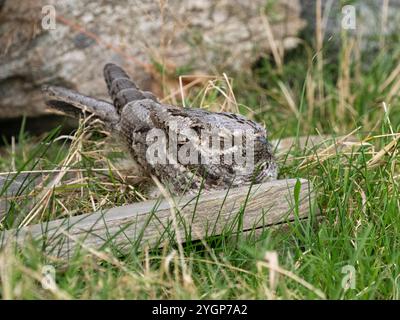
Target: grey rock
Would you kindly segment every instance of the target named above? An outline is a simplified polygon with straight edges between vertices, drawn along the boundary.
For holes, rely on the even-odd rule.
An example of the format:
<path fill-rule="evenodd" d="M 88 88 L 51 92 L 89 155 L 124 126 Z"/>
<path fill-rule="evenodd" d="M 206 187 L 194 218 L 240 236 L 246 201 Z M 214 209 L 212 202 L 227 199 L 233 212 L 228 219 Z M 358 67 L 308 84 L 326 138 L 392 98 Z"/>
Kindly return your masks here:
<path fill-rule="evenodd" d="M 187 69 L 189 74 L 204 73 L 218 73 L 241 69 L 252 64 L 260 56 L 270 51 L 270 45 L 262 16 L 265 0 L 248 1 L 244 0 L 173 0 L 167 1 L 137 0 L 104 1 L 82 0 L 57 1 L 53 0 L 26 0 L 22 1 L 4 0 L 0 16 L 0 119 L 47 114 L 45 104 L 39 90 L 42 85 L 49 82 L 78 90 L 99 98 L 106 98 L 99 67 L 110 61 L 123 65 L 131 73 L 142 88 L 161 94 L 161 76 L 157 66 L 163 65 L 176 81 L 176 72 Z M 300 17 L 299 0 L 277 0 L 267 11 L 276 43 L 287 49 L 294 45 L 293 40 L 304 25 L 304 21 Z M 46 30 L 41 27 L 42 9 L 46 5 L 54 5 L 56 12 L 56 30 Z"/>

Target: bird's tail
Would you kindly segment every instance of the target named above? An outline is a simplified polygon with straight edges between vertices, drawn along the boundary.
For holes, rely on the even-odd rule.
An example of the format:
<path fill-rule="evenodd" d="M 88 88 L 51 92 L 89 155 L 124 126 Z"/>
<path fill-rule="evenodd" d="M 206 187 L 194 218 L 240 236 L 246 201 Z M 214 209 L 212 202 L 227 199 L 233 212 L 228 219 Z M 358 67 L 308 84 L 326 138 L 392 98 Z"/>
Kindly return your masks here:
<path fill-rule="evenodd" d="M 151 99 L 157 101 L 155 97 L 151 92 L 141 91 L 122 68 L 112 63 L 107 63 L 104 68 L 104 76 L 107 86 L 109 94 L 112 99 L 115 106 L 118 112 L 128 103 L 134 101 L 146 99 Z"/>
<path fill-rule="evenodd" d="M 52 108 L 63 112 L 73 117 L 78 117 L 83 113 L 91 114 L 109 124 L 116 124 L 119 120 L 119 116 L 111 103 L 83 95 L 73 90 L 56 86 L 43 86 L 42 90 L 45 95 L 47 105 Z"/>

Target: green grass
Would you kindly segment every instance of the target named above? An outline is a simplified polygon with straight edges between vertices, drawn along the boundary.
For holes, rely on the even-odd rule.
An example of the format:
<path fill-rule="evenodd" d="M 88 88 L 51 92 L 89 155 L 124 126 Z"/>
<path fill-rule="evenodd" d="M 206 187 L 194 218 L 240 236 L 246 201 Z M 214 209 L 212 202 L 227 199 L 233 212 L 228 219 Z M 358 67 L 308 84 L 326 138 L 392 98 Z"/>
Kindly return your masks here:
<path fill-rule="evenodd" d="M 262 58 L 253 69 L 230 75 L 234 78 L 233 87 L 241 112 L 266 125 L 272 138 L 295 137 L 304 135 L 327 134 L 337 137 L 353 132 L 360 143 L 350 148 L 334 147 L 328 157 L 322 152 L 326 146 L 304 150 L 296 148 L 278 155 L 280 179 L 302 177 L 311 180 L 317 192 L 317 205 L 322 217 L 318 222 L 313 214 L 307 222 L 295 221 L 287 228 L 267 229 L 260 234 L 232 237 L 232 229 L 198 243 L 190 240 L 190 234 L 186 235 L 182 262 L 178 246 L 173 241 L 162 249 L 141 248 L 133 243 L 129 254 L 122 254 L 112 242 L 103 252 L 89 252 L 82 248 L 66 264 L 45 253 L 33 243 L 19 251 L 9 247 L 0 252 L 0 297 L 34 299 L 39 298 L 138 299 L 158 298 L 177 299 L 185 298 L 214 299 L 315 299 L 323 297 L 331 299 L 400 299 L 400 224 L 398 150 L 395 140 L 398 136 L 400 121 L 400 105 L 396 89 L 398 78 L 384 86 L 385 81 L 400 62 L 400 46 L 388 45 L 377 52 L 356 58 L 354 54 L 346 58 L 345 49 L 351 39 L 347 39 L 342 48 L 324 51 L 323 93 L 320 99 L 317 85 L 319 77 L 312 45 L 305 44 L 286 56 L 283 71 L 277 71 L 272 59 Z M 80 173 L 70 172 L 63 177 L 64 183 L 55 187 L 46 204 L 33 218 L 32 223 L 143 200 L 146 195 L 145 184 L 137 177 L 125 178 L 129 174 L 116 165 L 125 154 L 116 144 L 104 142 L 105 135 L 100 125 L 83 123 L 72 139 L 55 139 L 57 131 L 39 139 L 28 135 L 22 130 L 14 152 L 10 145 L 1 149 L 0 171 L 51 170 L 65 164 L 71 169 L 81 169 Z M 30 212 L 31 199 L 16 199 L 1 225 L 3 230 L 16 225 Z M 57 287 L 54 291 L 43 289 L 40 282 L 43 265 L 55 266 Z M 280 272 L 278 279 L 273 285 L 269 280 L 272 272 L 264 257 L 267 252 L 277 252 Z M 215 108 L 227 100 L 213 90 L 203 101 L 205 107 Z M 342 285 L 347 265 L 355 269 L 354 288 L 345 290 Z M 186 99 L 188 104 L 200 101 L 205 89 L 194 88 Z M 383 155 L 377 153 L 392 143 L 392 147 Z M 229 92 L 221 79 L 215 83 Z M 288 91 L 296 108 L 289 104 Z M 383 101 L 388 105 L 388 112 L 384 112 Z M 103 168 L 100 172 L 92 168 Z"/>

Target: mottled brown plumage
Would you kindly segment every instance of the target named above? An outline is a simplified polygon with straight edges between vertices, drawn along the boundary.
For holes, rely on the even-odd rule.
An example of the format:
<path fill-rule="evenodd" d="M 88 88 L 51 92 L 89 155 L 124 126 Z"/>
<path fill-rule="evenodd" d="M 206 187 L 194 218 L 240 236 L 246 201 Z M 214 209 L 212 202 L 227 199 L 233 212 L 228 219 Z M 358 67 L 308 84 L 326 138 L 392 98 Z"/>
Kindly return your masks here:
<path fill-rule="evenodd" d="M 48 101 L 49 106 L 63 111 L 74 116 L 83 110 L 93 114 L 104 122 L 109 129 L 117 134 L 128 148 L 132 156 L 147 174 L 155 175 L 167 186 L 176 192 L 197 190 L 203 185 L 206 190 L 225 188 L 276 179 L 277 173 L 277 168 L 267 136 L 265 129 L 257 123 L 237 114 L 223 112 L 219 113 L 211 112 L 201 109 L 185 108 L 159 103 L 156 97 L 150 92 L 141 91 L 129 77 L 123 69 L 114 64 L 107 64 L 104 68 L 104 76 L 110 96 L 113 100 L 113 104 L 82 95 L 77 92 L 63 88 L 50 86 L 44 88 Z M 233 132 L 242 136 L 243 141 L 238 146 L 254 145 L 251 161 L 247 161 L 245 166 L 237 161 L 224 151 L 224 147 L 231 147 Z M 155 162 L 149 159 L 152 143 L 160 140 L 149 140 L 149 135 L 155 132 L 162 134 L 165 139 L 162 144 L 171 147 L 176 142 L 177 155 L 176 159 L 166 150 L 154 153 L 159 156 L 165 151 L 167 162 Z M 200 163 L 189 162 L 184 158 L 191 154 L 194 160 L 198 159 Z M 220 148 L 210 147 L 210 142 L 215 138 Z M 212 137 L 208 140 L 201 135 L 205 132 L 210 133 Z M 249 155 L 246 148 L 240 155 Z M 234 144 L 230 150 L 237 150 Z M 204 161 L 204 159 L 215 159 L 212 161 Z M 178 155 L 183 155 L 181 160 Z M 254 166 L 248 164 L 253 162 Z"/>

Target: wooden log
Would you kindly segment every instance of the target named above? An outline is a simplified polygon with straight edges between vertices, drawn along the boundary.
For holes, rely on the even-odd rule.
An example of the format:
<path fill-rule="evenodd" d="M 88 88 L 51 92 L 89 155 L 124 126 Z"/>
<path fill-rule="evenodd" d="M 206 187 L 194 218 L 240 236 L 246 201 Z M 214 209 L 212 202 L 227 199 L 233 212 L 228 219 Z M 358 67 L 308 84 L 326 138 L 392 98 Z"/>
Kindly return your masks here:
<path fill-rule="evenodd" d="M 34 240 L 49 253 L 60 258 L 67 259 L 80 245 L 94 249 L 100 250 L 111 244 L 116 245 L 119 250 L 125 252 L 132 249 L 132 245 L 140 247 L 147 245 L 151 247 L 160 247 L 167 241 L 175 241 L 180 238 L 184 242 L 190 240 L 197 240 L 220 234 L 230 235 L 243 231 L 247 232 L 281 223 L 286 223 L 294 220 L 307 218 L 313 210 L 314 194 L 312 187 L 309 181 L 302 179 L 291 179 L 287 180 L 279 180 L 251 186 L 247 186 L 198 195 L 187 195 L 175 200 L 174 207 L 170 207 L 171 200 L 152 200 L 114 208 L 107 211 L 86 214 L 25 227 L 18 230 L 12 230 L 3 232 L 0 237 L 1 246 L 13 242 L 22 247 L 26 241 Z"/>

